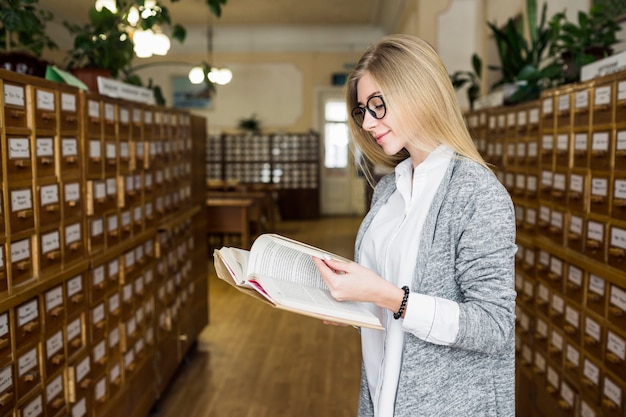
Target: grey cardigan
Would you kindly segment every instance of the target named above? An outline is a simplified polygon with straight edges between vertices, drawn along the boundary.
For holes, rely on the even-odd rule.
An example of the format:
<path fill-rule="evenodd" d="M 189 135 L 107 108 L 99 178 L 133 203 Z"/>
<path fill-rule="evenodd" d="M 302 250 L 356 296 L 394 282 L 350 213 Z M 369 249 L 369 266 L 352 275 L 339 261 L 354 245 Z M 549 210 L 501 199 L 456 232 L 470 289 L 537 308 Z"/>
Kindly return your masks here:
<path fill-rule="evenodd" d="M 486 416 L 513 417 L 515 413 L 515 315 L 514 258 L 516 250 L 514 209 L 509 195 L 492 172 L 474 162 L 455 155 L 437 191 L 425 221 L 419 245 L 419 254 L 410 290 L 459 302 L 460 310 L 459 334 L 452 347 L 428 343 L 407 332 L 405 336 L 405 343 L 396 400 L 395 417 L 449 417 L 454 416 L 475 417 Z M 395 175 L 389 174 L 381 179 L 374 192 L 371 207 L 358 232 L 355 250 L 355 260 L 359 263 L 359 254 L 363 237 L 376 214 L 395 190 Z M 373 409 L 365 372 L 362 371 L 359 417 L 373 416 Z"/>

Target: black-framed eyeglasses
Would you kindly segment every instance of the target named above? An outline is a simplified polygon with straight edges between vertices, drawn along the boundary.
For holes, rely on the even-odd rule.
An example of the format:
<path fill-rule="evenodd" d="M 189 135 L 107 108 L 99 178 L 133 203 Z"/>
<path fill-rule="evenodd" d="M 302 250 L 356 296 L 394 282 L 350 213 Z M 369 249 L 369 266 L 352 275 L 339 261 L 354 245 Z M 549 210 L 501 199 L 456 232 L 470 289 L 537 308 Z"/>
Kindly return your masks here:
<path fill-rule="evenodd" d="M 367 109 L 370 115 L 376 119 L 382 119 L 386 114 L 386 106 L 382 96 L 380 95 L 375 95 L 368 99 L 365 106 L 357 106 L 352 109 L 351 114 L 352 118 L 358 126 L 362 127 Z"/>

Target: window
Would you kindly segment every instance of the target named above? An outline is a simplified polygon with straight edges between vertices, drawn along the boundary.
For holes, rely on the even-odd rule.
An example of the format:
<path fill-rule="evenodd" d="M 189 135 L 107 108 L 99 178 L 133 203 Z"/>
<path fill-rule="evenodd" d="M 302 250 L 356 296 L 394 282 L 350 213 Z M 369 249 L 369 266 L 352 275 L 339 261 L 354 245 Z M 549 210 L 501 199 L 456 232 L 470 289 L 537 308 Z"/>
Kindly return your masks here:
<path fill-rule="evenodd" d="M 346 105 L 344 101 L 328 101 L 325 105 L 324 131 L 325 145 L 325 154 L 324 163 L 326 168 L 346 168 L 348 164 L 348 137 L 347 114 Z"/>

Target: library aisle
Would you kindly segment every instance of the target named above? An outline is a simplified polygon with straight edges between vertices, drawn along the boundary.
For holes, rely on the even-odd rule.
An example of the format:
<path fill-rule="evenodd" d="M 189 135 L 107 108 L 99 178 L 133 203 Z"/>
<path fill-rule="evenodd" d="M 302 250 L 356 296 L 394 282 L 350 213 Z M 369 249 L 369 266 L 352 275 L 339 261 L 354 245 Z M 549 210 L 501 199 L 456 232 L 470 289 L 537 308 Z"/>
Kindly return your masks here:
<path fill-rule="evenodd" d="M 357 408 L 361 357 L 358 333 L 353 328 L 328 326 L 318 320 L 271 308 L 231 288 L 216 277 L 210 257 L 209 294 L 210 324 L 200 335 L 197 348 L 182 365 L 153 412 L 153 416 L 164 417 L 250 417 L 283 416 L 316 417 L 320 416 L 355 417 Z M 361 219 L 356 216 L 302 221 L 285 221 L 278 223 L 276 232 L 317 246 L 352 259 L 355 235 Z"/>

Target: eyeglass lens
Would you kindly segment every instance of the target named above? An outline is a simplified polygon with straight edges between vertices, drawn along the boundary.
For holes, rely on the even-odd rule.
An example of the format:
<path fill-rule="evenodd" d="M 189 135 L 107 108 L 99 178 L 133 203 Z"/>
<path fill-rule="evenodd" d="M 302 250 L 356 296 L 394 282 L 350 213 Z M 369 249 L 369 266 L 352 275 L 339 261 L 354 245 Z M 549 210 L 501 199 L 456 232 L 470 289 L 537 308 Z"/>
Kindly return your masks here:
<path fill-rule="evenodd" d="M 360 126 L 363 124 L 366 110 L 370 113 L 370 115 L 376 119 L 381 119 L 385 116 L 386 112 L 386 107 L 382 96 L 371 96 L 366 103 L 365 107 L 358 106 L 353 108 L 351 114 L 355 122 Z"/>

